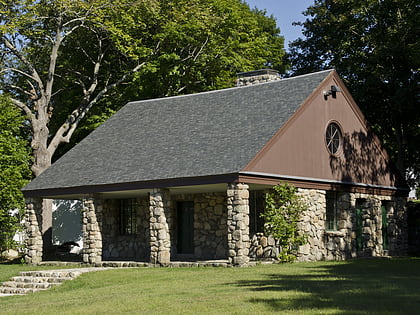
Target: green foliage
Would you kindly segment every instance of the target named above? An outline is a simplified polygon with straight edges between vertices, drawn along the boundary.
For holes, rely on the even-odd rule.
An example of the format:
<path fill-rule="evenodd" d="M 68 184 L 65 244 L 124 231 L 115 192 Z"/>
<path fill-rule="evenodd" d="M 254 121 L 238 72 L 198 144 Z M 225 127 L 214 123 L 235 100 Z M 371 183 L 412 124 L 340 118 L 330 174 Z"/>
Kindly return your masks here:
<path fill-rule="evenodd" d="M 353 96 L 387 149 L 402 174 L 410 170 L 419 177 L 420 171 L 419 147 L 420 139 L 419 83 L 420 75 L 420 30 L 418 22 L 420 18 L 420 12 L 417 0 L 368 0 L 364 1 L 354 0 L 340 0 L 336 1 L 318 0 L 304 12 L 308 19 L 300 24 L 303 28 L 304 39 L 301 38 L 292 43 L 289 57 L 294 75 L 334 67 L 344 79 Z"/>
<path fill-rule="evenodd" d="M 298 247 L 306 243 L 306 236 L 300 233 L 298 229 L 298 223 L 302 214 L 307 208 L 305 204 L 297 194 L 297 188 L 287 183 L 283 183 L 273 187 L 273 191 L 266 194 L 265 201 L 265 209 L 261 216 L 265 219 L 265 231 L 268 235 L 272 235 L 279 243 L 280 247 L 279 259 L 284 262 L 289 262 L 294 261 L 297 257 L 297 253 Z"/>
<path fill-rule="evenodd" d="M 166 1 L 148 0 L 116 0 L 111 2 L 107 0 L 40 0 L 0 0 L 0 66 L 5 69 L 4 76 L 0 78 L 0 87 L 35 113 L 39 105 L 33 103 L 45 100 L 50 103 L 42 105 L 49 114 L 46 123 L 51 138 L 61 132 L 63 137 L 69 135 L 63 130 L 70 114 L 84 127 L 76 129 L 71 145 L 79 141 L 107 117 L 129 101 L 198 92 L 233 86 L 236 72 L 270 67 L 285 72 L 283 41 L 273 17 L 267 17 L 264 11 L 252 10 L 242 0 L 170 0 Z M 114 87 L 106 89 L 133 70 L 137 70 Z M 55 143 L 49 151 L 53 151 L 59 146 Z M 12 43 L 16 49 L 11 49 L 8 43 Z M 91 116 L 89 120 L 78 118 Z M 94 104 L 89 103 L 95 98 Z"/>
<path fill-rule="evenodd" d="M 24 208 L 24 203 L 22 194 L 20 190 L 27 182 L 30 177 L 29 158 L 28 145 L 22 128 L 23 118 L 17 109 L 15 109 L 5 97 L 0 95 L 0 251 L 14 247 L 13 237 L 15 233 L 19 228 L 20 218 Z M 17 215 L 12 216 L 10 211 L 17 209 Z"/>

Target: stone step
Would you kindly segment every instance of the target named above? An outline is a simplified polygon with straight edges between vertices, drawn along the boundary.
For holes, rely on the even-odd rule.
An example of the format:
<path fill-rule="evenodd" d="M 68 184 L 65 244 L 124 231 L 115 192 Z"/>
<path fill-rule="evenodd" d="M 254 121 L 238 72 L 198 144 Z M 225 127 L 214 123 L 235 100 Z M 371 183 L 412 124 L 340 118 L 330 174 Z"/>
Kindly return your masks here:
<path fill-rule="evenodd" d="M 20 272 L 18 276 L 13 277 L 8 281 L 1 284 L 0 289 L 0 296 L 19 295 L 24 295 L 51 288 L 60 285 L 65 281 L 72 280 L 86 272 L 96 271 L 110 269 L 108 268 L 80 268 L 78 269 L 47 270 L 41 271 L 30 271 Z"/>
<path fill-rule="evenodd" d="M 44 289 L 23 288 L 18 288 L 4 287 L 0 287 L 0 294 L 7 295 L 25 295 L 31 293 L 38 292 L 36 291 L 46 290 Z"/>
<path fill-rule="evenodd" d="M 67 280 L 71 280 L 75 278 L 71 277 L 58 277 L 60 278 L 55 277 L 51 277 L 23 276 L 14 276 L 16 277 L 12 277 L 10 281 L 28 283 L 34 283 L 32 282 L 39 283 L 61 283 Z"/>
<path fill-rule="evenodd" d="M 55 283 L 41 282 L 42 283 L 35 282 L 19 282 L 11 281 L 7 281 L 2 283 L 3 288 L 22 288 L 41 289 L 48 289 L 54 286 L 60 285 L 62 283 Z"/>
<path fill-rule="evenodd" d="M 20 272 L 20 276 L 27 277 L 31 277 L 52 278 L 75 278 L 82 274 L 82 272 L 73 270 L 69 269 L 71 270 L 59 270 L 61 271 L 54 270 L 36 271 L 32 271 Z"/>

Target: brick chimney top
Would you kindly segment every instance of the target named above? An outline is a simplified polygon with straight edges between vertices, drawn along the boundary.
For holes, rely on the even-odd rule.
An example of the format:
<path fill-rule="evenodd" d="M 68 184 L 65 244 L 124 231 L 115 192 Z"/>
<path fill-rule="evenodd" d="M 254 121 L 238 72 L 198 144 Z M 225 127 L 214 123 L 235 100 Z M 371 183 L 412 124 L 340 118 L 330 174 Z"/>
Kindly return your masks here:
<path fill-rule="evenodd" d="M 282 79 L 281 78 L 279 73 L 277 70 L 269 69 L 259 69 L 261 70 L 256 70 L 252 71 L 237 73 L 237 78 L 236 85 L 237 87 L 242 86 L 254 85 L 256 84 L 273 81 Z"/>

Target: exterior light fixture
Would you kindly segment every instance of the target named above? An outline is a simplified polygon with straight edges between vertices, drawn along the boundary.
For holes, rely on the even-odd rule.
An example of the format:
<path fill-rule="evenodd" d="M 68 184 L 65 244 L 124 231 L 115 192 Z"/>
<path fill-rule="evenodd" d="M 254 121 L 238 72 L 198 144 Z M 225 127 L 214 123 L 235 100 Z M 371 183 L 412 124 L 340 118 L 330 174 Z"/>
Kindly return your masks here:
<path fill-rule="evenodd" d="M 341 92 L 341 91 L 338 86 L 332 85 L 330 90 L 326 91 L 323 91 L 324 100 L 327 100 L 330 95 L 335 99 L 336 98 L 336 94 L 337 92 Z"/>

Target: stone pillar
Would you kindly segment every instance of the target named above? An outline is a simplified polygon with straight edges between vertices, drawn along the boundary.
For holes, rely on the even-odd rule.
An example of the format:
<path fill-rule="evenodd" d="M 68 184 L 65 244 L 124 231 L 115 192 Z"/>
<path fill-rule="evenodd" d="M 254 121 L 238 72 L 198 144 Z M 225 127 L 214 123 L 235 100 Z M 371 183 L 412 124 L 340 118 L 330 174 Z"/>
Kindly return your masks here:
<path fill-rule="evenodd" d="M 86 263 L 94 264 L 102 261 L 102 235 L 101 231 L 102 213 L 102 202 L 98 199 L 95 200 L 92 196 L 83 199 L 83 261 Z"/>
<path fill-rule="evenodd" d="M 249 262 L 249 250 L 250 246 L 249 229 L 249 196 L 248 185 L 239 183 L 228 184 L 227 195 L 227 203 L 228 217 L 227 221 L 228 229 L 228 247 L 229 251 L 228 258 L 230 263 L 235 266 L 246 266 Z"/>
<path fill-rule="evenodd" d="M 41 198 L 26 198 L 25 219 L 25 228 L 26 232 L 25 245 L 26 249 L 25 262 L 29 264 L 36 264 L 42 261 L 43 247 L 43 242 L 41 230 L 42 228 L 42 202 L 43 202 Z"/>
<path fill-rule="evenodd" d="M 150 195 L 150 262 L 154 264 L 159 264 L 164 265 L 170 263 L 170 254 L 171 244 L 169 227 L 171 218 L 170 215 L 170 195 L 168 190 L 162 189 L 153 189 Z"/>

